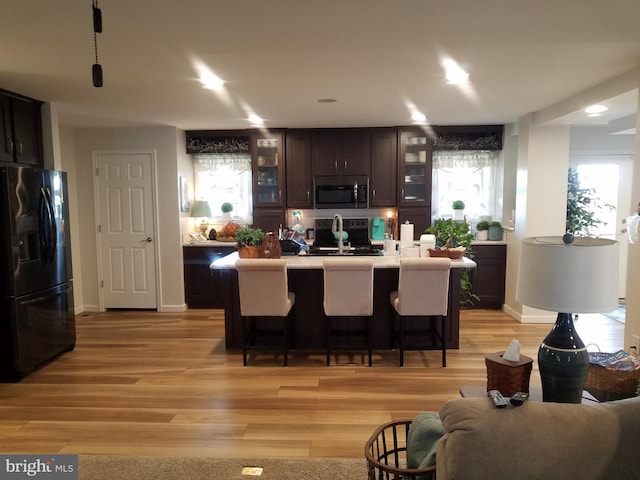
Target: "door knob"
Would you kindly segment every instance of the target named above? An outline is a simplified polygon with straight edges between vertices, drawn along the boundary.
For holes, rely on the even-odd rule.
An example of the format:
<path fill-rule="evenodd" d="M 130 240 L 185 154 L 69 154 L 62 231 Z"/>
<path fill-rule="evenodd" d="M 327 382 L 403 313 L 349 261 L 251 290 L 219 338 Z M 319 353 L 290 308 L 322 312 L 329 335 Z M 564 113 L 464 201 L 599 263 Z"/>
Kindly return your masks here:
<path fill-rule="evenodd" d="M 152 242 L 152 238 L 151 237 L 147 237 L 146 239 L 141 242 L 147 243 L 151 243 Z"/>

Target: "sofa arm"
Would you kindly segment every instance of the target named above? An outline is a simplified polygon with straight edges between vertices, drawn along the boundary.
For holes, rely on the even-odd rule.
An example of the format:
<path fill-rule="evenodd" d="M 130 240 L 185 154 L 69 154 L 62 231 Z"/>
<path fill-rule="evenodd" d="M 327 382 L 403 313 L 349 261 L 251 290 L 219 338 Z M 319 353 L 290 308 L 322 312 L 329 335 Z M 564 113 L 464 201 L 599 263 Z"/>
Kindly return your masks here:
<path fill-rule="evenodd" d="M 447 433 L 439 442 L 436 459 L 438 480 L 489 480 L 513 478 L 520 480 L 546 480 L 576 478 L 583 480 L 636 478 L 640 471 L 640 459 L 636 440 L 640 427 L 640 397 L 620 401 L 588 405 L 565 404 L 528 401 L 516 408 L 496 409 L 488 398 L 464 398 L 447 401 L 439 412 Z"/>

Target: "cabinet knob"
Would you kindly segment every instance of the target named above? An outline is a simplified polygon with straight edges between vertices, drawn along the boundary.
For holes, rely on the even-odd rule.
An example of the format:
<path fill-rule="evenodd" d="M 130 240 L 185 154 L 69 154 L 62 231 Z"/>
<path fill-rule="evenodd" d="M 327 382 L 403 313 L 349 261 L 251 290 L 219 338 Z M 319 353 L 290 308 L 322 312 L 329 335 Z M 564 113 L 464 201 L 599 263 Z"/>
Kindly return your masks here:
<path fill-rule="evenodd" d="M 11 137 L 7 136 L 6 139 L 6 148 L 5 146 L 6 153 L 10 153 L 9 154 L 13 153 L 13 151 L 14 145 L 12 140 Z"/>
<path fill-rule="evenodd" d="M 338 168 L 338 164 L 337 166 L 338 161 L 336 159 L 334 162 L 334 168 L 337 172 Z"/>
<path fill-rule="evenodd" d="M 20 155 L 23 153 L 23 145 L 20 139 L 21 138 L 16 138 L 17 147 L 16 150 L 17 154 Z"/>
<path fill-rule="evenodd" d="M 348 163 L 346 157 L 344 160 L 344 170 L 347 171 L 348 167 Z"/>

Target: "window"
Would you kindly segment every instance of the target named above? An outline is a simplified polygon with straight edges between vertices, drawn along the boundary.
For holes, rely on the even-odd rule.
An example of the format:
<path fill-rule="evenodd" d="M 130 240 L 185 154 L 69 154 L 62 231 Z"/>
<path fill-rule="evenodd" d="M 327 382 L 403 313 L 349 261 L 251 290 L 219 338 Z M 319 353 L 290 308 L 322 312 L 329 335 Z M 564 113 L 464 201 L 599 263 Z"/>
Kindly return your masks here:
<path fill-rule="evenodd" d="M 619 166 L 616 164 L 578 164 L 577 169 L 580 188 L 593 189 L 594 197 L 599 200 L 591 204 L 589 209 L 593 212 L 594 218 L 601 222 L 592 228 L 591 235 L 598 236 L 614 239 L 616 238 L 617 224 L 617 212 L 619 177 Z"/>
<path fill-rule="evenodd" d="M 222 220 L 223 216 L 220 208 L 223 203 L 227 202 L 233 205 L 232 215 L 237 222 L 252 224 L 252 200 L 251 196 L 252 188 L 251 157 L 247 154 L 200 154 L 192 156 L 195 180 L 195 199 L 200 200 L 207 200 L 210 205 L 214 219 Z"/>
<path fill-rule="evenodd" d="M 433 151 L 433 184 L 432 203 L 433 213 L 436 218 L 453 216 L 452 202 L 456 200 L 462 200 L 465 204 L 465 215 L 469 218 L 476 218 L 482 215 L 494 216 L 496 201 L 495 195 L 498 158 L 499 152 L 493 151 Z"/>

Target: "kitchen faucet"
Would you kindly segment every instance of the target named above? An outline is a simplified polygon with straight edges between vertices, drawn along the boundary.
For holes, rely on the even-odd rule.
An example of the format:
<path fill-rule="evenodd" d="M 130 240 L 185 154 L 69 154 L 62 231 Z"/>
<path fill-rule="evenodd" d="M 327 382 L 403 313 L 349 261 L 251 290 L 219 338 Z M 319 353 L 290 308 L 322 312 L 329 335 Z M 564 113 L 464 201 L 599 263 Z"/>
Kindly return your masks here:
<path fill-rule="evenodd" d="M 347 251 L 344 246 L 343 235 L 343 220 L 341 214 L 335 214 L 333 218 L 332 227 L 332 234 L 338 232 L 338 254 L 342 255 Z"/>

